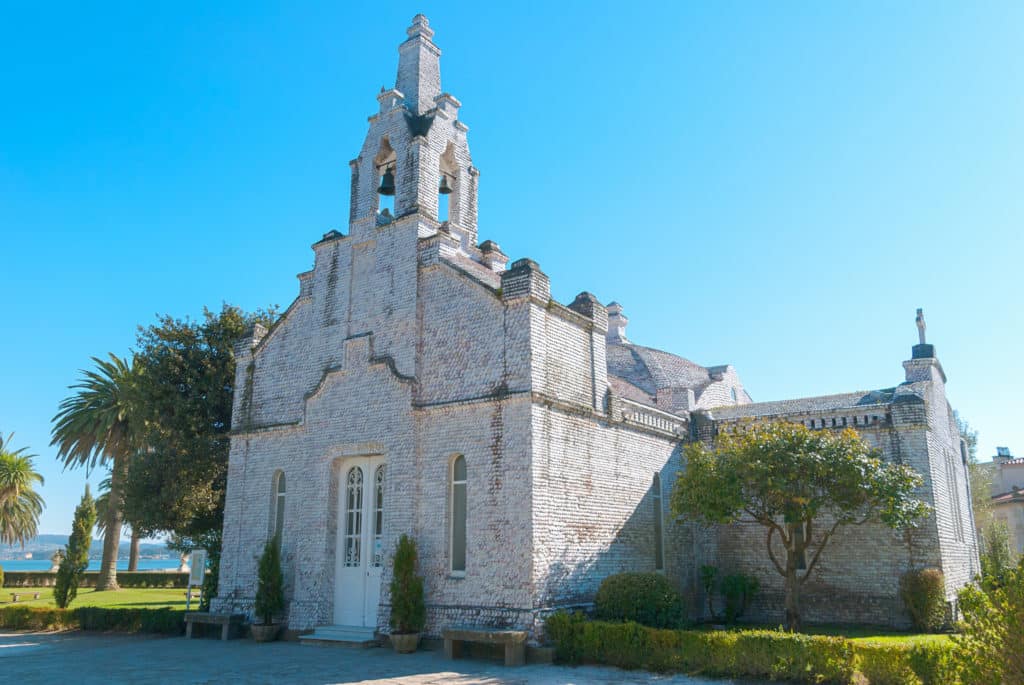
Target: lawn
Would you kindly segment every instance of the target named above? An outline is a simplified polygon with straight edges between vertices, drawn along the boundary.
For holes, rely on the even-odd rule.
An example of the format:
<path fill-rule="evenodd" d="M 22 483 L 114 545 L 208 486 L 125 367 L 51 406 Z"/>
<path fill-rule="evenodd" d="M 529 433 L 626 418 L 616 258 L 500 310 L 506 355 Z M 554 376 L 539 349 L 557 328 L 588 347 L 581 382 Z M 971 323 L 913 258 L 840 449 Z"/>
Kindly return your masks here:
<path fill-rule="evenodd" d="M 98 592 L 91 588 L 82 588 L 69 608 L 88 606 L 115 608 L 157 608 L 170 607 L 176 609 L 185 609 L 185 590 L 181 588 L 128 588 L 117 591 L 106 591 Z M 40 588 L 3 588 L 0 597 L 0 606 L 12 606 L 55 607 L 52 587 Z M 16 604 L 11 602 L 10 592 L 18 592 L 21 596 Z M 192 609 L 197 607 L 199 603 L 194 590 L 194 595 L 191 604 Z M 41 597 L 37 600 L 32 599 L 32 593 L 39 591 Z"/>

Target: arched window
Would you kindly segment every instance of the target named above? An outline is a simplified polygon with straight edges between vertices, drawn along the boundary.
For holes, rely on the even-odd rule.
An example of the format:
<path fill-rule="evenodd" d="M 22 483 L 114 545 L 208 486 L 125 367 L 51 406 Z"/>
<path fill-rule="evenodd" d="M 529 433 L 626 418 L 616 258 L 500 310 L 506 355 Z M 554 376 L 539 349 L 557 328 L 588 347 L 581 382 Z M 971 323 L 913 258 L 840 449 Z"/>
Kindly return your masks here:
<path fill-rule="evenodd" d="M 439 164 L 439 177 L 437 218 L 439 222 L 449 221 L 451 217 L 451 207 L 456 198 L 452 195 L 456 190 L 457 184 L 458 166 L 453 145 L 450 141 L 445 151 L 440 157 Z"/>
<path fill-rule="evenodd" d="M 272 489 L 272 514 L 271 519 L 272 523 L 271 532 L 271 538 L 277 540 L 277 544 L 280 546 L 283 535 L 283 531 L 285 507 L 286 483 L 285 475 L 281 470 L 275 473 Z"/>
<path fill-rule="evenodd" d="M 455 574 L 464 574 L 466 567 L 467 494 L 467 470 L 464 456 L 459 455 L 452 461 L 451 472 L 451 572 Z"/>
<path fill-rule="evenodd" d="M 376 179 L 379 183 L 377 189 L 378 205 L 377 210 L 379 223 L 388 223 L 395 217 L 395 208 L 397 157 L 395 151 L 391 146 L 388 137 L 384 136 L 381 140 L 378 153 L 374 159 L 374 166 L 377 172 Z"/>
<path fill-rule="evenodd" d="M 662 490 L 660 474 L 655 473 L 653 477 L 652 490 L 654 530 L 654 552 L 655 570 L 660 571 L 664 569 L 663 536 L 663 515 Z"/>
<path fill-rule="evenodd" d="M 384 481 L 385 469 L 384 465 L 379 465 L 375 471 L 374 516 L 374 544 L 372 565 L 376 567 L 382 566 L 383 558 L 383 548 L 382 539 L 383 531 Z"/>
<path fill-rule="evenodd" d="M 345 549 L 344 566 L 349 567 L 359 567 L 361 562 L 361 550 L 360 545 L 362 526 L 363 494 L 363 470 L 358 467 L 352 467 L 349 471 L 346 478 L 346 515 L 345 536 L 344 541 Z"/>

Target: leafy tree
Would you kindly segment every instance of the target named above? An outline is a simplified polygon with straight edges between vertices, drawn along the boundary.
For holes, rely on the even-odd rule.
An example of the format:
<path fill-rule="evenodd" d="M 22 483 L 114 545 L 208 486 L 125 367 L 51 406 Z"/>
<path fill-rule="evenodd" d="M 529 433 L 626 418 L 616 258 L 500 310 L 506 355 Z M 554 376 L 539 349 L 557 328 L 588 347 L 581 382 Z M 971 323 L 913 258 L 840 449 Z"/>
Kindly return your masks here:
<path fill-rule="evenodd" d="M 968 456 L 968 476 L 972 505 L 972 510 L 976 527 L 979 532 L 984 531 L 992 522 L 991 498 L 992 472 L 989 465 L 979 463 L 977 454 L 978 432 L 971 427 L 969 422 L 955 413 L 955 419 L 960 434 L 967 446 Z"/>
<path fill-rule="evenodd" d="M 255 614 L 262 619 L 264 625 L 272 625 L 274 615 L 278 614 L 284 609 L 285 601 L 283 589 L 284 585 L 280 559 L 280 547 L 276 536 L 265 544 L 264 550 L 259 561 L 258 572 L 258 585 L 255 600 Z"/>
<path fill-rule="evenodd" d="M 95 505 L 87 484 L 82 498 L 75 511 L 71 534 L 56 576 L 54 592 L 55 601 L 58 607 L 65 608 L 75 599 L 82 576 L 87 568 L 93 528 L 96 522 Z"/>
<path fill-rule="evenodd" d="M 745 516 L 765 527 L 767 553 L 775 569 L 785 580 L 785 626 L 792 631 L 800 628 L 800 588 L 813 571 L 830 539 L 841 526 L 879 522 L 894 528 L 909 527 L 929 509 L 912 495 L 923 479 L 909 466 L 887 463 L 850 428 L 839 432 L 813 431 L 800 424 L 784 422 L 751 423 L 735 432 L 720 434 L 712 447 L 699 442 L 686 446 L 687 465 L 673 488 L 671 503 L 674 514 L 696 518 L 708 524 L 729 524 Z M 776 536 L 786 554 L 780 562 L 775 552 Z M 814 554 L 804 563 L 811 548 Z"/>
<path fill-rule="evenodd" d="M 58 458 L 68 467 L 107 465 L 111 467 L 110 505 L 107 509 L 102 563 L 96 590 L 117 590 L 116 568 L 120 535 L 122 526 L 123 490 L 129 470 L 129 460 L 138 450 L 139 409 L 138 374 L 132 363 L 111 354 L 109 360 L 93 359 L 97 369 L 82 372 L 82 381 L 70 387 L 75 393 L 61 402 L 59 413 L 55 416 L 51 444 L 58 446 Z"/>
<path fill-rule="evenodd" d="M 959 625 L 960 632 L 952 637 L 954 644 L 954 657 L 961 680 L 966 685 L 988 685 L 992 683 L 1018 684 L 1024 682 L 1024 649 L 1021 644 L 1024 633 L 1024 556 L 1014 568 L 1008 569 L 1004 585 L 984 591 L 973 585 L 967 586 L 960 591 L 958 605 L 964 618 Z"/>
<path fill-rule="evenodd" d="M 44 479 L 34 468 L 33 459 L 35 455 L 27 454 L 27 448 L 12 448 L 13 432 L 5 440 L 0 433 L 0 543 L 8 544 L 23 543 L 37 535 L 38 521 L 44 505 L 43 499 L 34 489 L 36 485 L 43 485 Z"/>
<path fill-rule="evenodd" d="M 1011 548 L 1009 530 L 1005 522 L 995 520 L 984 530 L 981 539 L 981 552 L 980 556 L 981 570 L 981 583 L 983 588 L 990 591 L 1005 585 L 1014 566 L 1014 554 Z"/>
<path fill-rule="evenodd" d="M 201 321 L 163 316 L 157 323 L 139 331 L 135 364 L 138 369 L 144 449 L 133 458 L 126 489 L 125 512 L 127 519 L 146 533 L 168 532 L 183 552 L 198 547 L 207 549 L 212 570 L 218 568 L 228 458 L 235 371 L 234 344 L 256 323 L 270 325 L 276 316 L 274 309 L 249 313 L 225 304 L 219 312 L 205 310 Z M 216 572 L 206 575 L 213 588 L 204 588 L 204 602 L 216 593 Z"/>

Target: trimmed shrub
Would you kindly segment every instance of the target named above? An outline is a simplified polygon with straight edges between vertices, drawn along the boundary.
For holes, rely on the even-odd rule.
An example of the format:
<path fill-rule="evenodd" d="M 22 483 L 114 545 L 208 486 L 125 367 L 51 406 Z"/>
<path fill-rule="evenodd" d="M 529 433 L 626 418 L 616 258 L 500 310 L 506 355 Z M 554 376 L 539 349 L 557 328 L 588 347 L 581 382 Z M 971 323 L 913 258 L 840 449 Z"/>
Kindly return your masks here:
<path fill-rule="evenodd" d="M 67 609 L 21 606 L 0 606 L 0 628 L 14 630 L 55 630 L 74 629 L 103 631 L 156 633 L 176 635 L 184 632 L 184 611 L 167 608 L 155 609 L 129 609 L 90 607 L 80 607 L 76 609 Z"/>
<path fill-rule="evenodd" d="M 0 608 L 0 628 L 15 630 L 31 630 L 36 631 L 69 629 L 77 627 L 77 621 L 73 612 L 64 609 L 26 606 L 5 606 Z"/>
<path fill-rule="evenodd" d="M 274 616 L 282 612 L 285 606 L 283 573 L 281 568 L 279 538 L 276 536 L 266 543 L 258 565 L 258 581 L 254 607 L 254 611 L 257 617 L 261 619 L 264 625 L 272 625 Z"/>
<path fill-rule="evenodd" d="M 545 628 L 548 638 L 554 642 L 558 660 L 569 663 L 601 663 L 629 669 L 642 668 L 654 671 L 679 671 L 719 676 L 783 679 L 812 683 L 831 682 L 849 682 L 853 675 L 854 654 L 852 644 L 844 638 L 795 634 L 770 631 L 695 631 L 654 629 L 633 622 L 613 623 L 586 620 L 581 614 L 556 613 L 549 618 Z"/>
<path fill-rule="evenodd" d="M 916 629 L 927 632 L 938 632 L 946 622 L 945 588 L 943 573 L 935 567 L 905 572 L 900 579 L 900 596 Z"/>
<path fill-rule="evenodd" d="M 920 685 L 921 681 L 915 674 L 909 663 L 909 647 L 903 644 L 863 642 L 857 644 L 855 648 L 857 669 L 867 680 L 870 685 Z"/>
<path fill-rule="evenodd" d="M 119 586 L 123 588 L 186 588 L 189 573 L 154 571 L 144 571 L 132 572 L 118 571 L 117 576 Z M 9 571 L 3 579 L 5 587 L 52 587 L 55 583 L 57 573 L 47 571 Z M 95 587 L 99 573 L 94 571 L 84 573 L 78 588 L 88 588 Z"/>
<path fill-rule="evenodd" d="M 855 646 L 857 669 L 871 685 L 942 685 L 958 682 L 952 658 L 952 645 L 941 643 L 924 643 L 912 645 L 883 642 L 859 642 Z"/>
<path fill-rule="evenodd" d="M 759 582 L 757 578 L 743 574 L 732 574 L 722 578 L 720 585 L 721 591 L 725 601 L 725 619 L 727 623 L 732 624 L 743 615 L 750 602 L 759 590 Z"/>
<path fill-rule="evenodd" d="M 950 643 L 943 643 L 939 644 L 921 644 L 915 645 L 910 649 L 908 657 L 911 668 L 925 685 L 954 683 L 959 682 L 954 657 L 954 645 Z"/>
<path fill-rule="evenodd" d="M 596 618 L 611 621 L 633 621 L 649 627 L 668 628 L 677 628 L 684 622 L 685 610 L 682 596 L 663 575 L 655 573 L 638 573 L 633 572 L 617 574 L 607 577 L 602 583 L 595 598 Z"/>
<path fill-rule="evenodd" d="M 139 632 L 178 635 L 184 632 L 184 611 L 167 608 L 153 609 L 108 608 L 94 607 L 80 607 L 74 611 L 79 627 L 83 630 L 125 632 L 134 633 Z"/>
<path fill-rule="evenodd" d="M 393 576 L 389 587 L 392 605 L 389 624 L 396 634 L 409 634 L 421 632 L 425 626 L 426 611 L 422 576 L 415 575 L 418 557 L 415 541 L 403 533 L 398 542 L 393 562 Z"/>

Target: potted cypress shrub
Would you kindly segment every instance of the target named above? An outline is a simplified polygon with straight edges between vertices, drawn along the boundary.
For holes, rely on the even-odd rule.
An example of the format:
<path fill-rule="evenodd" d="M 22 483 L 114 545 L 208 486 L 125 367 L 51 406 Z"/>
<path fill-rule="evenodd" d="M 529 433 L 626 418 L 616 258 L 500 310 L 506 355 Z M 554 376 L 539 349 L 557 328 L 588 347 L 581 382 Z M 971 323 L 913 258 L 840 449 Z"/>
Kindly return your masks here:
<path fill-rule="evenodd" d="M 282 625 L 273 623 L 273 617 L 284 609 L 283 575 L 280 562 L 280 552 L 277 536 L 267 542 L 259 562 L 258 573 L 258 585 L 255 600 L 255 611 L 257 618 L 262 619 L 262 624 L 252 624 L 251 629 L 253 637 L 257 642 L 266 642 L 275 640 Z"/>
<path fill-rule="evenodd" d="M 418 645 L 421 632 L 425 624 L 425 607 L 423 585 L 423 579 L 415 574 L 417 558 L 415 542 L 403 533 L 400 539 L 395 553 L 393 575 L 390 585 L 391 609 L 390 623 L 391 629 L 390 639 L 393 647 L 397 653 L 410 653 L 415 651 Z"/>

